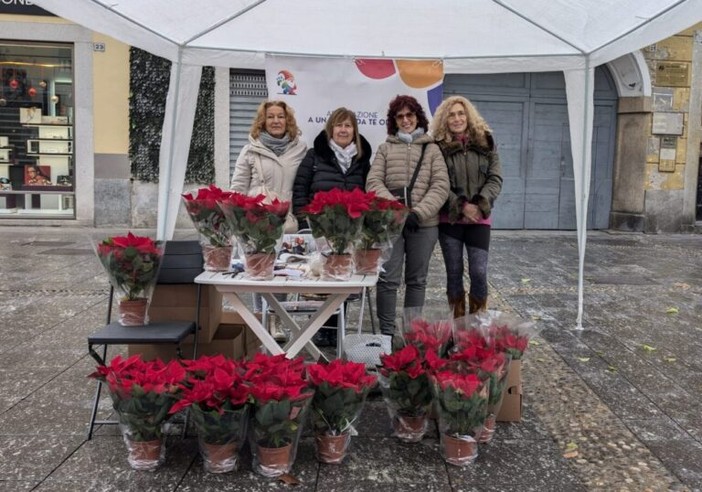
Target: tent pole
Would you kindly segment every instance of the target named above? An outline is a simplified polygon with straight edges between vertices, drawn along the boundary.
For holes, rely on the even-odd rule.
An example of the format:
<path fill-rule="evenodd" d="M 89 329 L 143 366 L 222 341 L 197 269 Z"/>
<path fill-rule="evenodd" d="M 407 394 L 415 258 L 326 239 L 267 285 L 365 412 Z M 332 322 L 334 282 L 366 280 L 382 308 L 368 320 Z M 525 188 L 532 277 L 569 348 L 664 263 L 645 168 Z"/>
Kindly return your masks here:
<path fill-rule="evenodd" d="M 169 198 L 171 191 L 171 186 L 172 166 L 174 151 L 176 122 L 178 110 L 178 96 L 180 88 L 180 79 L 182 63 L 182 48 L 179 47 L 177 60 L 171 63 L 176 64 L 178 70 L 172 70 L 176 75 L 175 80 L 169 80 L 175 89 L 173 92 L 174 96 L 169 102 L 173 105 L 171 113 L 171 123 L 168 131 L 170 132 L 167 159 L 159 158 L 159 190 L 157 216 L 157 240 L 163 240 L 172 239 L 166 237 L 167 233 L 169 218 Z M 162 135 L 162 142 L 166 135 Z"/>
<path fill-rule="evenodd" d="M 592 144 L 591 139 L 587 139 L 588 133 L 588 126 L 595 123 L 589 123 L 590 101 L 590 94 L 591 90 L 590 83 L 590 59 L 586 56 L 585 61 L 583 96 L 583 118 L 581 151 L 584 161 L 580 169 L 581 175 L 581 190 L 588 193 L 582 192 L 581 197 L 581 204 L 579 212 L 580 216 L 577 222 L 578 236 L 578 309 L 576 321 L 576 330 L 583 330 L 582 321 L 584 310 L 584 269 L 587 233 L 587 220 L 589 196 L 589 187 L 591 160 L 584 157 L 589 155 L 588 148 Z"/>

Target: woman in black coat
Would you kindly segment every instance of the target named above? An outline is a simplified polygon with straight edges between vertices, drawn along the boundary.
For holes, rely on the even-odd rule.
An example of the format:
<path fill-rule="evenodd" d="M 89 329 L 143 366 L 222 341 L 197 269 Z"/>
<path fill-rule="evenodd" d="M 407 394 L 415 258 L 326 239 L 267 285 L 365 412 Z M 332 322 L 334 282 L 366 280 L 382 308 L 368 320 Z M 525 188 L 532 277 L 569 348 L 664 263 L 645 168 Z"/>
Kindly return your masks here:
<path fill-rule="evenodd" d="M 329 116 L 325 128 L 315 139 L 313 148 L 309 150 L 298 168 L 293 187 L 293 213 L 297 216 L 299 225 L 305 224 L 305 220 L 300 214 L 301 209 L 311 202 L 316 193 L 337 188 L 348 191 L 358 188 L 365 190 L 366 179 L 370 168 L 371 146 L 363 136 L 359 134 L 357 121 L 354 112 L 346 108 L 342 107 L 337 109 Z M 318 346 L 336 346 L 336 329 L 321 329 L 313 339 Z M 333 316 L 324 324 L 333 326 L 338 324 L 337 316 Z"/>
<path fill-rule="evenodd" d="M 371 147 L 365 138 L 359 134 L 357 121 L 354 112 L 343 107 L 337 109 L 329 116 L 325 128 L 315 139 L 313 148 L 309 150 L 298 168 L 293 187 L 293 211 L 301 225 L 305 223 L 300 215 L 300 210 L 312 201 L 315 194 L 320 191 L 328 191 L 334 188 L 350 191 L 356 188 L 365 189 L 366 180 L 370 167 Z"/>

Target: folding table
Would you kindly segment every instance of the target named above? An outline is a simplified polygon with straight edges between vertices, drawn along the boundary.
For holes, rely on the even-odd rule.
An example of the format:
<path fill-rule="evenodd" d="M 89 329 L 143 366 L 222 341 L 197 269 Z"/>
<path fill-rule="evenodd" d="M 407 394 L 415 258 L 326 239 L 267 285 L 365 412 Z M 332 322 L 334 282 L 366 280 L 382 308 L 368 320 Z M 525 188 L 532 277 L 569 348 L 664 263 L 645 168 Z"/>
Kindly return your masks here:
<path fill-rule="evenodd" d="M 277 276 L 271 281 L 251 280 L 246 273 L 224 272 L 203 272 L 194 279 L 196 283 L 214 285 L 237 311 L 268 351 L 272 354 L 286 353 L 288 357 L 295 357 L 305 346 L 315 359 L 326 358 L 310 340 L 313 336 L 330 316 L 335 313 L 349 295 L 361 293 L 363 289 L 374 286 L 378 279 L 378 275 L 354 275 L 348 280 L 324 280 L 320 278 Z M 278 316 L 285 327 L 291 330 L 291 339 L 282 349 L 254 313 L 242 300 L 241 295 L 247 293 L 260 293 Z M 327 294 L 326 299 L 312 316 L 300 324 L 288 313 L 274 295 L 279 293 L 294 294 Z M 338 335 L 343 337 L 343 332 Z"/>

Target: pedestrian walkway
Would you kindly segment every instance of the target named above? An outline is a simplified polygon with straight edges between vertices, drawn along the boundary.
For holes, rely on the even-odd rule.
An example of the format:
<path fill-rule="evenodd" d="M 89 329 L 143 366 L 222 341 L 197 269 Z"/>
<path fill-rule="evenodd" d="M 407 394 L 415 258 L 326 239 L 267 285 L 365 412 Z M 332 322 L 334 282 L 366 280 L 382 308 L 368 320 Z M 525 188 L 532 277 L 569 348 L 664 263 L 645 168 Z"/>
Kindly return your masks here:
<path fill-rule="evenodd" d="M 346 462 L 340 466 L 317 464 L 309 434 L 302 440 L 293 474 L 302 482 L 295 490 L 343 491 L 410 490 L 496 491 L 501 490 L 702 490 L 702 407 L 698 399 L 702 388 L 702 235 L 653 236 L 596 232 L 589 235 L 586 266 L 584 331 L 574 331 L 577 302 L 577 243 L 574 233 L 503 232 L 494 232 L 490 259 L 491 306 L 536 320 L 545 329 L 530 348 L 524 362 L 524 421 L 518 424 L 499 424 L 494 442 L 482 448 L 476 464 L 463 470 L 443 464 L 439 454 L 436 428 L 420 444 L 402 444 L 390 435 L 388 418 L 380 399 L 371 400 L 366 408 Z M 261 478 L 251 471 L 248 450 L 238 471 L 221 476 L 204 473 L 194 437 L 169 436 L 166 464 L 155 473 L 132 471 L 127 464 L 125 449 L 116 427 L 100 427 L 92 441 L 85 441 L 94 384 L 86 378 L 95 364 L 87 354 L 86 337 L 104 322 L 108 285 L 87 239 L 97 231 L 83 229 L 4 227 L 0 229 L 0 429 L 0 491 L 157 490 L 277 490 L 291 487 Z M 441 309 L 445 303 L 443 266 L 438 246 L 432 262 L 426 308 Z M 179 231 L 177 237 L 192 237 L 191 231 Z"/>

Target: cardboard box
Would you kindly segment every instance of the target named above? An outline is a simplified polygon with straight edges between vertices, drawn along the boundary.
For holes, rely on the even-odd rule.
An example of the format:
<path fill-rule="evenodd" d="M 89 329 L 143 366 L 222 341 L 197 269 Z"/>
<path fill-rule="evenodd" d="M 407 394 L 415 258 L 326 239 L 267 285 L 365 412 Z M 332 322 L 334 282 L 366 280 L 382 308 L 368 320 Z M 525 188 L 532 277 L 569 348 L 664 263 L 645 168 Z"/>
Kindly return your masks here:
<path fill-rule="evenodd" d="M 195 314 L 197 295 L 197 286 L 193 284 L 181 285 L 162 285 L 156 285 L 149 310 L 149 320 L 154 321 L 166 321 L 170 320 L 189 321 L 195 319 Z M 198 343 L 207 343 L 212 341 L 221 322 L 222 310 L 222 296 L 214 286 L 202 286 L 202 293 L 198 337 Z M 184 341 L 192 343 L 192 335 Z"/>
<path fill-rule="evenodd" d="M 244 330 L 244 355 L 247 359 L 253 357 L 253 355 L 261 350 L 262 344 L 260 340 L 248 326 L 238 312 L 231 306 L 225 304 L 222 311 L 221 322 L 223 326 L 228 325 L 241 326 Z M 262 319 L 262 313 L 255 313 L 256 317 L 260 320 Z"/>
<path fill-rule="evenodd" d="M 521 374 L 522 360 L 512 360 L 510 363 L 509 374 L 508 374 L 502 406 L 497 416 L 497 422 L 520 422 L 522 414 L 522 383 Z"/>
<path fill-rule="evenodd" d="M 214 339 L 208 343 L 198 343 L 197 351 L 197 355 L 213 355 L 222 354 L 230 358 L 239 359 L 244 356 L 245 339 L 244 326 L 228 325 L 223 325 L 220 333 L 219 329 Z M 164 345 L 162 344 L 133 344 L 128 346 L 128 355 L 141 354 L 143 359 L 148 360 L 159 358 L 165 361 L 171 360 L 177 357 L 177 346 L 173 344 Z M 181 343 L 181 350 L 183 358 L 192 358 L 193 352 L 193 343 Z"/>

